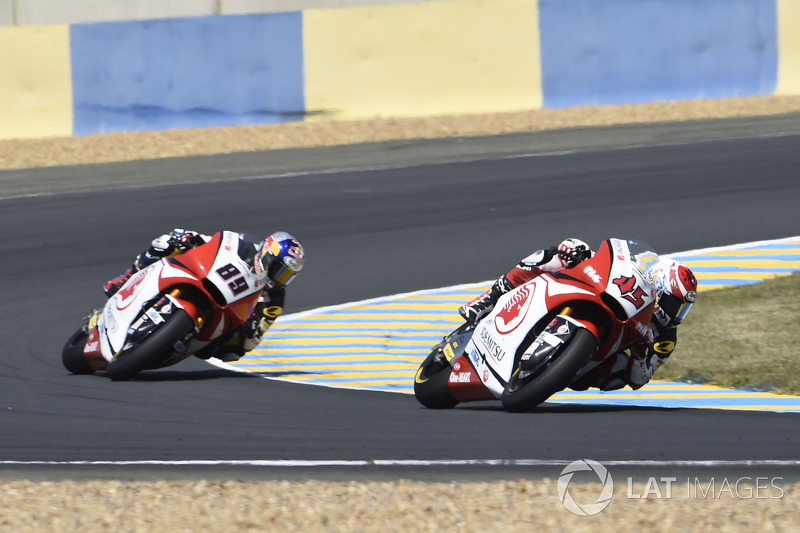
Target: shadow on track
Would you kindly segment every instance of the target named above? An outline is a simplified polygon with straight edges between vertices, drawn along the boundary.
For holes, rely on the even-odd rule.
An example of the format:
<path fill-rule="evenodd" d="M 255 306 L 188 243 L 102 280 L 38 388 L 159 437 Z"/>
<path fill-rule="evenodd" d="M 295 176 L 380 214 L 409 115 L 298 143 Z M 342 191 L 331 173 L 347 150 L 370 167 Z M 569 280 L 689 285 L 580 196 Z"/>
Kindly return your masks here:
<path fill-rule="evenodd" d="M 150 370 L 144 371 L 134 376 L 128 381 L 133 382 L 162 382 L 203 381 L 228 378 L 241 378 L 245 379 L 256 378 L 259 376 L 219 368 L 215 369 L 195 371 L 161 370 Z M 105 372 L 100 371 L 93 375 L 99 378 L 108 379 Z"/>
<path fill-rule="evenodd" d="M 657 407 L 628 405 L 606 404 L 596 404 L 592 405 L 582 404 L 547 404 L 538 406 L 524 413 L 510 413 L 508 414 L 521 415 L 552 414 L 561 413 L 599 413 L 642 412 L 653 411 L 651 412 L 678 411 L 681 409 Z M 464 410 L 481 411 L 506 411 L 499 403 L 486 404 L 481 405 L 477 404 L 458 406 L 454 409 Z"/>

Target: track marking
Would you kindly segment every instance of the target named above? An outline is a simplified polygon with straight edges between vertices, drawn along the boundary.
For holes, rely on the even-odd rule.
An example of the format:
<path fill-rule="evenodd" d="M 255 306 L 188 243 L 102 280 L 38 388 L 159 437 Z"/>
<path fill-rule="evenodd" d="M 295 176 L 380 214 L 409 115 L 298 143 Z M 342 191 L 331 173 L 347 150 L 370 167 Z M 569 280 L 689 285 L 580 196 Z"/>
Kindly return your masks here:
<path fill-rule="evenodd" d="M 319 467 L 359 467 L 386 466 L 390 467 L 439 466 L 512 466 L 557 467 L 569 465 L 575 460 L 561 459 L 546 460 L 538 459 L 463 459 L 413 460 L 375 459 L 373 460 L 175 460 L 169 461 L 165 460 L 67 461 L 20 461 L 6 460 L 0 461 L 0 466 L 234 466 L 296 468 Z M 616 460 L 603 460 L 602 464 L 606 466 L 633 467 L 760 467 L 769 466 L 787 467 L 800 466 L 800 460 Z"/>

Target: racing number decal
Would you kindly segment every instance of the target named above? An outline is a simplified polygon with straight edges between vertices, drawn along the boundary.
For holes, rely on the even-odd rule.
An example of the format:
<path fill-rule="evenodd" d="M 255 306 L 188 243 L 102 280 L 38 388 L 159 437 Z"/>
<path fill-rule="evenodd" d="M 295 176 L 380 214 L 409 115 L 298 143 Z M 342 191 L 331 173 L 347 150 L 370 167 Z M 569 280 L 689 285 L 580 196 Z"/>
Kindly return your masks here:
<path fill-rule="evenodd" d="M 241 274 L 240 270 L 230 263 L 215 270 L 225 282 L 229 280 L 228 285 L 234 295 L 240 294 L 248 289 L 248 285 L 245 279 Z"/>
<path fill-rule="evenodd" d="M 634 304 L 637 309 L 643 306 L 646 293 L 642 288 L 637 285 L 637 280 L 633 277 L 621 276 L 613 280 L 613 283 L 618 286 L 622 297 L 628 301 Z"/>

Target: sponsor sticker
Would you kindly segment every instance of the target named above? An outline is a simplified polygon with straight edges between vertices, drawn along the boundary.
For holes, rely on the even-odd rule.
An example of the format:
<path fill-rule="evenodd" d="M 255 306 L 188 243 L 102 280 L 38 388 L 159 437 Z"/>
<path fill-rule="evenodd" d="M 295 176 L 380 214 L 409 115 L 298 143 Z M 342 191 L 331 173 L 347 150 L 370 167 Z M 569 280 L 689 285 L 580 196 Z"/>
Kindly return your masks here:
<path fill-rule="evenodd" d="M 584 269 L 584 273 L 586 273 L 588 277 L 594 281 L 596 283 L 601 283 L 602 279 L 600 275 L 597 272 L 591 265 L 587 265 Z"/>
<path fill-rule="evenodd" d="M 453 359 L 455 356 L 455 354 L 450 344 L 446 344 L 443 350 L 443 352 L 445 355 L 448 361 Z"/>
<path fill-rule="evenodd" d="M 488 328 L 483 328 L 480 335 L 481 340 L 491 356 L 498 362 L 502 360 L 505 355 L 505 352 L 492 335 Z"/>
<path fill-rule="evenodd" d="M 471 372 L 459 372 L 453 373 L 449 376 L 449 383 L 469 383 L 471 378 Z"/>
<path fill-rule="evenodd" d="M 478 366 L 481 362 L 481 355 L 477 350 L 473 350 L 470 355 L 473 361 Z"/>
<path fill-rule="evenodd" d="M 159 323 L 164 322 L 164 320 L 162 316 L 152 308 L 149 308 L 146 312 L 146 314 L 154 324 L 158 324 Z"/>

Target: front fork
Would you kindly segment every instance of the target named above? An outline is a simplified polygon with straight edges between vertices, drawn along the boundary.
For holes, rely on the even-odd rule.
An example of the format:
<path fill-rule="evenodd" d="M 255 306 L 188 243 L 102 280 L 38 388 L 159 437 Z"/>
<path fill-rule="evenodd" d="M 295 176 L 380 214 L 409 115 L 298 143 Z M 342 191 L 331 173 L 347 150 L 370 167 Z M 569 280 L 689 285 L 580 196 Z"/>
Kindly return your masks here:
<path fill-rule="evenodd" d="M 574 309 L 568 305 L 561 309 L 527 349 L 522 354 L 517 368 L 514 373 L 518 379 L 524 379 L 541 372 L 553 361 L 564 348 L 578 328 L 588 329 L 597 339 L 604 328 L 590 321 L 576 318 Z"/>
<path fill-rule="evenodd" d="M 208 307 L 203 309 L 188 298 L 186 292 L 181 287 L 176 287 L 171 290 L 169 294 L 164 297 L 171 299 L 173 304 L 185 310 L 192 318 L 195 323 L 195 333 L 199 333 L 211 319 L 213 315 L 213 310 Z"/>

